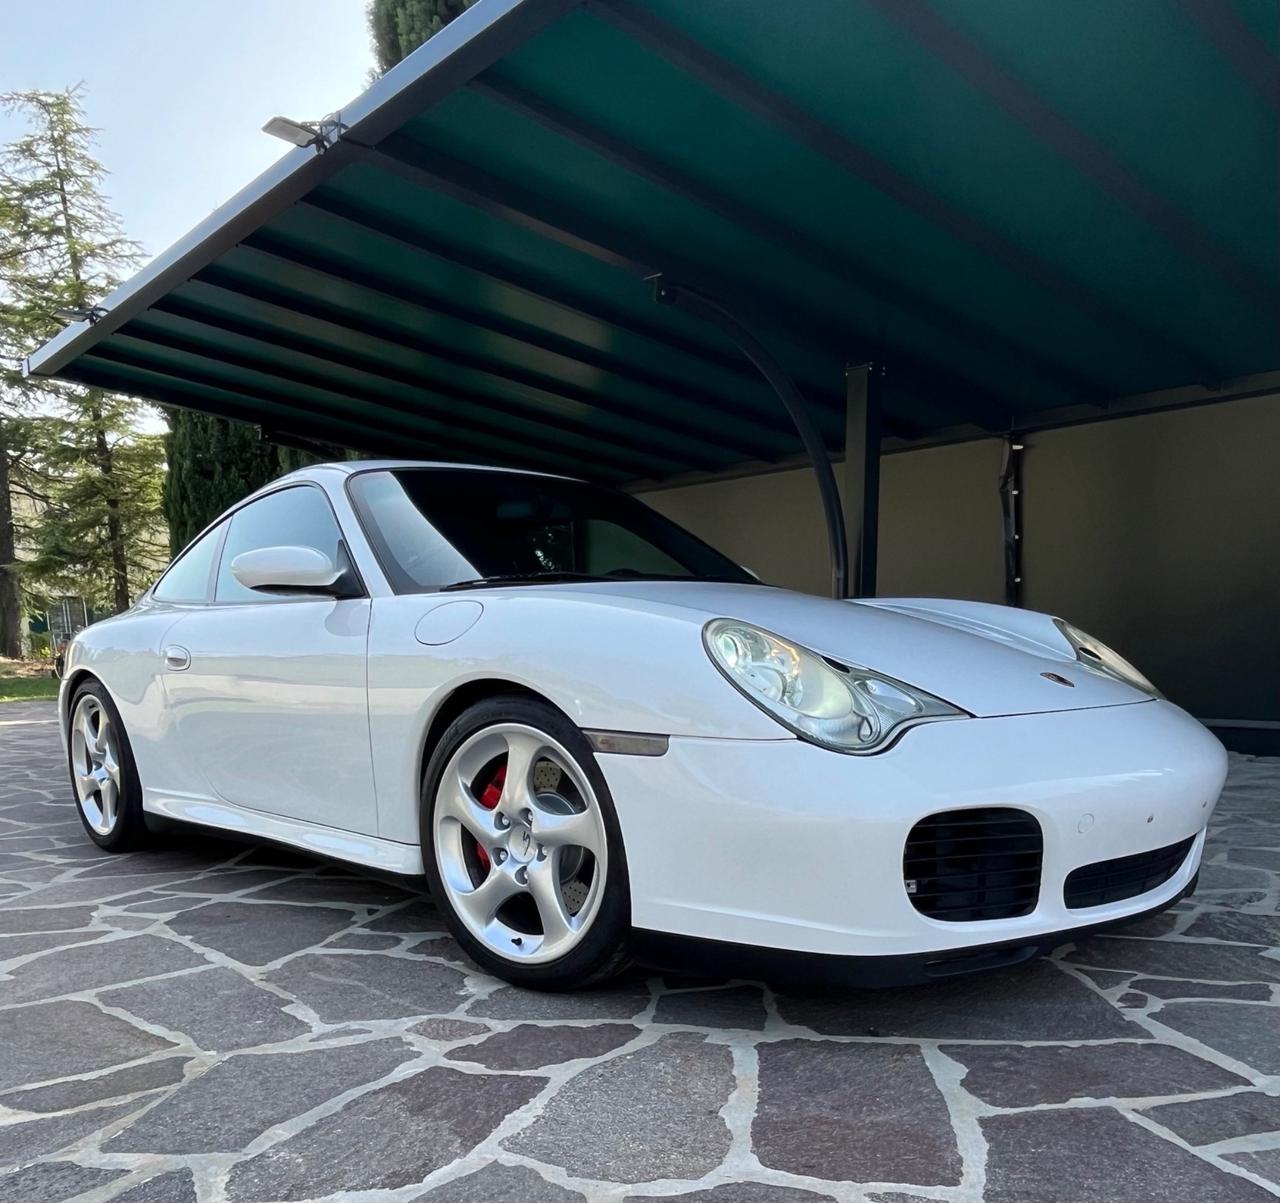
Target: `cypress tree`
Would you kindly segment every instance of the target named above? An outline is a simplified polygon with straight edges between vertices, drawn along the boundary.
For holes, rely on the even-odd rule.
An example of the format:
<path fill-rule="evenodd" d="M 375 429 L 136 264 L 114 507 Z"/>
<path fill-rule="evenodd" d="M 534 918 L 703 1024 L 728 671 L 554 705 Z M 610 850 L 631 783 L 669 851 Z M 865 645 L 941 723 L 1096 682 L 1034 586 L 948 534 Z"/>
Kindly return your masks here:
<path fill-rule="evenodd" d="M 385 72 L 398 63 L 472 4 L 476 0 L 372 0 L 367 11 L 379 71 Z"/>

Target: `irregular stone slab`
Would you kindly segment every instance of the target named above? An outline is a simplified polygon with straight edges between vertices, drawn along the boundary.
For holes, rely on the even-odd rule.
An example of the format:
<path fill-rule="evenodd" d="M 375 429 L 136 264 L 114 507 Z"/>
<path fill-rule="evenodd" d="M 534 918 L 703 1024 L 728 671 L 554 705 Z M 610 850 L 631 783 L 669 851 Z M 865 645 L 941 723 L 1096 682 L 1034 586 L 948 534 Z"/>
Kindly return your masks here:
<path fill-rule="evenodd" d="M 244 964 L 260 966 L 316 945 L 352 923 L 350 911 L 318 907 L 229 901 L 211 903 L 182 912 L 167 921 L 170 929 Z"/>
<path fill-rule="evenodd" d="M 1074 1099 L 1139 1098 L 1196 1093 L 1247 1085 L 1246 1080 L 1177 1048 L 1149 1042 L 1137 1044 L 1084 1045 L 1073 1047 L 1034 1046 L 944 1045 L 941 1050 L 967 1068 L 962 1086 L 984 1102 L 1003 1108 L 1027 1107 L 1047 1103 L 1063 1103 Z"/>
<path fill-rule="evenodd" d="M 1076 971 L 1080 973 L 1104 990 L 1108 990 L 1128 982 L 1133 975 L 1129 972 L 1075 967 Z"/>
<path fill-rule="evenodd" d="M 161 1174 L 125 1191 L 112 1199 L 110 1203 L 198 1203 L 193 1176 L 189 1170 L 184 1169 Z"/>
<path fill-rule="evenodd" d="M 961 1161 L 947 1107 L 918 1048 L 902 1045 L 841 1044 L 811 1040 L 789 1040 L 759 1046 L 759 1101 L 752 1127 L 752 1145 L 762 1166 L 835 1181 L 881 1181 L 928 1185 L 959 1185 Z"/>
<path fill-rule="evenodd" d="M 407 1030 L 432 1041 L 449 1042 L 482 1034 L 491 1030 L 486 1025 L 465 1020 L 445 1018 L 430 1018 L 412 1026 Z"/>
<path fill-rule="evenodd" d="M 287 1002 L 230 970 L 218 967 L 183 976 L 109 991 L 100 996 L 105 1004 L 125 1010 L 150 1023 L 188 1036 L 196 1046 L 210 1052 L 233 1050 L 288 1040 L 310 1031 L 309 1025 L 284 1011 Z"/>
<path fill-rule="evenodd" d="M 81 880 L 56 881 L 33 890 L 20 900 L 7 905 L 25 909 L 31 907 L 59 907 L 65 904 L 76 904 L 91 901 L 105 901 L 144 889 L 152 889 L 158 884 L 156 878 L 145 876 L 130 876 Z M 176 879 L 176 875 L 171 875 L 161 880 L 168 882 Z M 55 868 L 54 876 L 58 876 L 60 871 Z"/>
<path fill-rule="evenodd" d="M 1246 1003 L 1187 1002 L 1170 1004 L 1163 1007 L 1156 1017 L 1159 1022 L 1202 1042 L 1208 1046 L 1245 1064 L 1259 1073 L 1280 1075 L 1280 1008 Z"/>
<path fill-rule="evenodd" d="M 0 1126 L 0 1164 L 12 1164 L 32 1161 L 75 1144 L 90 1134 L 110 1126 L 144 1104 L 140 1102 L 130 1102 L 112 1106 L 100 1107 Z M 14 1203 L 27 1203 L 21 1199 Z"/>
<path fill-rule="evenodd" d="M 119 908 L 126 913 L 138 913 L 157 916 L 172 914 L 201 904 L 201 900 L 175 895 L 166 895 L 145 891 L 138 894 L 131 894 L 114 900 L 108 905 L 112 908 Z"/>
<path fill-rule="evenodd" d="M 1280 916 L 1249 914 L 1234 912 L 1208 912 L 1197 917 L 1183 934 L 1189 937 L 1197 937 L 1271 947 L 1280 946 Z"/>
<path fill-rule="evenodd" d="M 104 930 L 39 933 L 0 937 L 0 963 L 35 953 L 57 948 L 65 948 L 94 940 L 101 939 L 110 933 Z"/>
<path fill-rule="evenodd" d="M 1261 950 L 1239 946 L 1205 944 L 1167 940 L 1148 940 L 1117 937 L 1096 937 L 1085 941 L 1066 955 L 1067 961 L 1103 968 L 1125 969 L 1148 976 L 1224 981 L 1280 982 L 1280 961 L 1263 957 Z"/>
<path fill-rule="evenodd" d="M 1226 1159 L 1280 1187 L 1280 1149 L 1273 1148 L 1259 1151 L 1229 1155 Z"/>
<path fill-rule="evenodd" d="M 729 1129 L 719 1114 L 735 1085 L 730 1050 L 689 1032 L 663 1036 L 652 1045 L 586 1069 L 560 1088 L 534 1123 L 504 1142 L 510 1150 L 557 1165 L 578 1176 L 627 1183 L 669 1178 L 699 1178 L 721 1164 L 730 1147 Z"/>
<path fill-rule="evenodd" d="M 1145 1038 L 1146 1033 L 1087 986 L 1045 960 L 1010 972 L 981 974 L 904 989 L 802 995 L 778 998 L 778 1010 L 785 1021 L 828 1035 L 901 1036 L 947 1040 L 977 1039 L 1011 1041 L 1040 1040 L 1079 1040 L 1115 1037 Z"/>
<path fill-rule="evenodd" d="M 761 988 L 752 986 L 705 990 L 685 991 L 663 995 L 657 1001 L 653 1022 L 719 1028 L 744 1029 L 754 1031 L 762 1031 L 768 1018 Z"/>
<path fill-rule="evenodd" d="M 207 964 L 199 955 L 171 940 L 145 934 L 48 952 L 13 968 L 11 980 L 4 983 L 4 1001 L 8 1003 L 56 997 L 63 994 L 84 992 L 115 984 L 188 969 Z"/>
<path fill-rule="evenodd" d="M 416 1197 L 410 1203 L 587 1203 L 585 1195 L 548 1182 L 528 1167 L 503 1165 L 495 1162 L 472 1174 L 453 1180 Z"/>
<path fill-rule="evenodd" d="M 87 1002 L 67 1001 L 0 1011 L 4 1036 L 0 1051 L 0 1089 L 69 1076 L 90 1073 L 174 1048 L 174 1043 L 141 1030 Z"/>
<path fill-rule="evenodd" d="M 832 1200 L 832 1196 L 801 1189 L 754 1182 L 736 1182 L 707 1189 L 676 1195 L 661 1195 L 629 1196 L 623 1203 L 650 1203 L 655 1200 L 661 1203 L 673 1203 L 678 1200 L 682 1203 L 821 1203 Z"/>
<path fill-rule="evenodd" d="M 492 1069 L 507 1070 L 527 1070 L 577 1059 L 598 1057 L 619 1047 L 640 1035 L 640 1029 L 631 1025 L 606 1023 L 587 1027 L 561 1026 L 547 1027 L 525 1023 L 509 1030 L 497 1033 L 482 1042 L 455 1049 L 446 1054 L 448 1059 L 480 1064 Z"/>
<path fill-rule="evenodd" d="M 166 874 L 185 873 L 189 875 L 204 872 L 240 852 L 243 846 L 202 833 L 194 845 L 141 850 L 124 856 L 111 855 L 99 865 L 85 871 L 81 876 L 119 876 L 129 874 Z"/>
<path fill-rule="evenodd" d="M 399 946 L 401 937 L 390 934 L 380 934 L 357 931 L 352 931 L 339 936 L 329 941 L 325 947 L 333 949 L 348 949 L 374 951 L 383 951 Z"/>
<path fill-rule="evenodd" d="M 1130 983 L 1130 989 L 1164 1000 L 1204 998 L 1209 999 L 1237 999 L 1249 1001 L 1269 1001 L 1272 996 L 1272 987 L 1262 983 L 1219 984 L 1152 978 L 1135 978 Z"/>
<path fill-rule="evenodd" d="M 531 1076 L 469 1074 L 436 1065 L 401 1081 L 363 1094 L 339 1111 L 266 1151 L 235 1166 L 228 1180 L 227 1198 L 233 1203 L 304 1200 L 345 1190 L 394 1190 L 420 1181 L 430 1173 L 470 1153 L 507 1115 L 523 1106 L 543 1088 L 547 1079 Z"/>
<path fill-rule="evenodd" d="M 325 1023 L 396 1018 L 454 1010 L 465 997 L 465 977 L 460 971 L 438 964 L 376 954 L 336 954 L 311 954 L 291 960 L 268 974 L 266 980 L 284 989 L 314 1010 Z"/>
<path fill-rule="evenodd" d="M 1254 868 L 1244 868 L 1224 865 L 1208 864 L 1201 867 L 1197 892 L 1206 891 L 1249 889 L 1265 889 L 1271 884 L 1267 873 Z M 1238 854 L 1247 854 L 1248 850 L 1240 849 L 1231 855 L 1234 862 L 1238 858 Z"/>
<path fill-rule="evenodd" d="M 1219 1141 L 1264 1133 L 1280 1132 L 1280 1097 L 1250 1091 L 1224 1097 L 1167 1104 L 1145 1109 L 1149 1118 L 1169 1129 L 1192 1145 L 1208 1145 Z"/>
<path fill-rule="evenodd" d="M 299 877 L 254 891 L 252 897 L 283 901 L 325 904 L 346 904 L 381 907 L 407 900 L 412 897 L 408 892 L 393 885 L 371 879 L 323 877 Z"/>
<path fill-rule="evenodd" d="M 91 1168 L 64 1161 L 32 1165 L 0 1177 L 0 1199 L 11 1200 L 15 1203 L 61 1203 L 83 1193 L 105 1185 L 118 1178 L 125 1176 L 126 1171 Z"/>
<path fill-rule="evenodd" d="M 603 989 L 569 993 L 552 993 L 521 989 L 516 987 L 504 987 L 469 1007 L 469 1014 L 482 1018 L 528 1020 L 603 1019 L 630 1019 L 649 1005 L 650 995 L 648 988 L 642 982 L 629 982 L 610 986 Z"/>
<path fill-rule="evenodd" d="M 1237 848 L 1231 849 L 1230 860 L 1234 864 L 1253 866 L 1273 872 L 1280 872 L 1280 850 L 1275 850 L 1252 848 Z"/>
<path fill-rule="evenodd" d="M 208 895 L 223 895 L 249 890 L 279 881 L 285 875 L 281 870 L 253 869 L 249 870 L 221 870 L 173 884 L 165 889 L 189 894 Z"/>
<path fill-rule="evenodd" d="M 416 899 L 410 903 L 388 914 L 369 921 L 363 926 L 368 930 L 379 932 L 392 932 L 410 935 L 445 930 L 445 924 L 435 904 L 428 899 Z"/>
<path fill-rule="evenodd" d="M 1079 1203 L 1083 1200 L 1104 1200 L 1108 1203 L 1236 1203 L 1275 1203 L 1272 1195 L 1264 1188 L 1223 1171 L 1129 1121 L 1108 1107 L 1053 1110 L 984 1117 L 980 1122 L 989 1143 L 985 1203 Z"/>
<path fill-rule="evenodd" d="M 1165 911 L 1156 914 L 1140 917 L 1121 924 L 1117 924 L 1114 930 L 1127 936 L 1154 938 L 1166 935 L 1175 929 L 1179 921 L 1179 916 L 1169 911 Z"/>
<path fill-rule="evenodd" d="M 172 1085 L 182 1080 L 189 1059 L 184 1057 L 168 1057 L 89 1078 L 81 1078 L 0 1096 L 0 1105 L 14 1109 L 44 1113 L 65 1110 L 95 1102 L 113 1100 Z"/>
<path fill-rule="evenodd" d="M 92 920 L 95 908 L 91 905 L 57 907 L 35 907 L 24 909 L 0 910 L 0 934 L 44 932 L 58 932 L 87 927 Z"/>
<path fill-rule="evenodd" d="M 219 1063 L 159 1103 L 103 1146 L 104 1152 L 184 1155 L 238 1152 L 271 1127 L 299 1115 L 352 1088 L 379 1079 L 418 1054 L 396 1039 L 286 1053 L 234 1055 Z"/>

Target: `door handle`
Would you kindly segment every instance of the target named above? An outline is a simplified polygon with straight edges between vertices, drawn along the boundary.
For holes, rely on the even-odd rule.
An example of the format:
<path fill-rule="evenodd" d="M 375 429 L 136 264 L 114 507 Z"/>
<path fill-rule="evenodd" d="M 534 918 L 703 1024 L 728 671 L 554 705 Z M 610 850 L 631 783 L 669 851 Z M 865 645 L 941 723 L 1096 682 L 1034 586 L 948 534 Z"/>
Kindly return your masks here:
<path fill-rule="evenodd" d="M 191 663 L 191 656 L 187 649 L 179 645 L 170 645 L 164 648 L 164 659 L 166 667 L 175 671 L 181 671 L 187 669 Z"/>

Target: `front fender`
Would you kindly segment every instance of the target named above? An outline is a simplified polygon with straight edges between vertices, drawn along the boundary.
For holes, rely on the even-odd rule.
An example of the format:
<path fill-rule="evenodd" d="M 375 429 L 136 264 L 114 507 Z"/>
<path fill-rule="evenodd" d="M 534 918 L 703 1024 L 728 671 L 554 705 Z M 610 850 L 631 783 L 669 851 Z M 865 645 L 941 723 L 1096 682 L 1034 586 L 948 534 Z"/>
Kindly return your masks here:
<path fill-rule="evenodd" d="M 484 607 L 479 619 L 448 642 L 423 645 L 414 634 L 427 613 L 459 602 L 434 596 L 379 598 L 374 601 L 369 638 L 369 697 L 372 750 L 379 803 L 380 832 L 386 839 L 417 841 L 417 800 L 423 739 L 437 710 L 459 687 L 481 680 L 509 682 L 545 697 L 581 727 L 715 739 L 788 740 L 794 737 L 730 686 L 710 662 L 702 643 L 702 619 L 683 608 L 654 605 L 640 611 L 624 600 L 514 590 L 468 594 L 466 602 Z"/>

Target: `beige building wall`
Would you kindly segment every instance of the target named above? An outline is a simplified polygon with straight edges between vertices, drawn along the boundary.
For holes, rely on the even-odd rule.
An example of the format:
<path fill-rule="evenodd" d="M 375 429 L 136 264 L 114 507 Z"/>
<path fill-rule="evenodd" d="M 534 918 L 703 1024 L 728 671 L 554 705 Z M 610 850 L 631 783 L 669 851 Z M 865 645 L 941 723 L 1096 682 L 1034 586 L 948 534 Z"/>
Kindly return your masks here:
<path fill-rule="evenodd" d="M 1023 471 L 1024 605 L 1067 617 L 1122 651 L 1175 699 L 1201 717 L 1280 722 L 1280 395 L 1097 423 L 1028 436 Z M 998 602 L 1003 599 L 1002 542 L 998 485 L 1003 445 L 996 439 L 889 455 L 882 461 L 880 595 L 942 595 Z M 642 498 L 772 582 L 820 594 L 830 589 L 826 539 L 816 485 L 808 470 L 792 471 L 650 492 Z"/>

